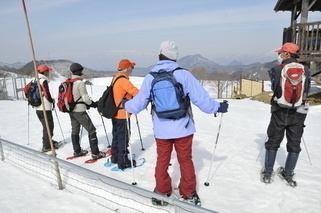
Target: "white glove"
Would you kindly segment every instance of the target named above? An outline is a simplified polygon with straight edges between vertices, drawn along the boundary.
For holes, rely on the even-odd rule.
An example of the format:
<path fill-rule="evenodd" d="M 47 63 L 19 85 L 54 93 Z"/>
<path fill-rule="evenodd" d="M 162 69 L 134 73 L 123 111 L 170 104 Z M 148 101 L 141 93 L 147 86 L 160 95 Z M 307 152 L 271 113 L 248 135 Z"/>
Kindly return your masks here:
<path fill-rule="evenodd" d="M 307 114 L 309 110 L 309 103 L 307 103 L 304 105 L 299 106 L 296 110 L 296 112 L 303 114 Z"/>

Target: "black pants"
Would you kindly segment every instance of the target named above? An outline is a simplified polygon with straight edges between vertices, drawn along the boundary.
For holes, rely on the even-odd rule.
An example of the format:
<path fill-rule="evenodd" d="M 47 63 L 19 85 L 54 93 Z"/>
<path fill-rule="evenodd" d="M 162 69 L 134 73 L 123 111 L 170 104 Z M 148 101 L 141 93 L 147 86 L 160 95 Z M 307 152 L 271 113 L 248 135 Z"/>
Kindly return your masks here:
<path fill-rule="evenodd" d="M 41 123 L 43 127 L 43 138 L 42 136 L 43 144 L 43 148 L 48 149 L 50 149 L 50 142 L 48 134 L 45 120 L 44 116 L 44 112 L 39 110 L 36 111 L 37 116 Z M 54 124 L 53 120 L 52 111 L 48 110 L 50 111 L 46 111 L 46 113 L 48 121 L 49 128 L 51 136 L 53 136 Z"/>
<path fill-rule="evenodd" d="M 302 134 L 303 136 L 304 123 L 306 116 L 306 114 L 297 113 L 295 110 L 283 109 L 279 109 L 281 110 L 276 111 L 271 114 L 271 119 L 267 131 L 268 136 L 268 140 L 265 144 L 265 148 L 268 150 L 277 151 L 284 137 L 285 130 L 286 131 L 287 145 L 287 152 L 300 153 L 301 149 L 300 146 L 301 140 Z"/>
<path fill-rule="evenodd" d="M 92 151 L 92 153 L 97 154 L 99 153 L 98 142 L 98 140 L 96 136 L 96 129 L 86 111 L 82 112 L 70 112 L 69 115 L 71 120 L 72 132 L 72 138 L 74 138 L 73 135 L 79 135 L 80 131 L 80 126 L 82 126 L 87 130 L 89 139 L 90 147 Z M 79 141 L 73 141 L 73 148 L 75 152 L 80 152 L 81 149 Z"/>
<path fill-rule="evenodd" d="M 128 161 L 128 148 L 127 150 L 129 140 L 126 119 L 116 119 L 112 118 L 112 123 L 113 127 L 112 134 L 113 135 L 111 152 L 112 156 L 118 156 L 118 163 L 121 164 Z M 129 128 L 130 130 L 130 118 L 128 118 Z"/>

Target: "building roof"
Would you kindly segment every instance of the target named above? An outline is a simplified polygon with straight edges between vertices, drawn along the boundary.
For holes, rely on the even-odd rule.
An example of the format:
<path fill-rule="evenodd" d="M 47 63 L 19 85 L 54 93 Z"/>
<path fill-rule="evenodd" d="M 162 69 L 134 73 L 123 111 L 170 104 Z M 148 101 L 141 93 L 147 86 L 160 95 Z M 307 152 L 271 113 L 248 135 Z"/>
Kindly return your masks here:
<path fill-rule="evenodd" d="M 276 11 L 274 12 L 283 11 L 292 11 L 294 8 L 296 4 L 297 6 L 297 11 L 301 11 L 302 1 L 303 0 L 278 0 L 278 1 L 275 6 L 274 10 Z M 315 1 L 315 2 L 311 8 L 310 7 L 309 11 L 321 11 L 321 0 L 309 0 L 309 4 L 310 4 Z"/>

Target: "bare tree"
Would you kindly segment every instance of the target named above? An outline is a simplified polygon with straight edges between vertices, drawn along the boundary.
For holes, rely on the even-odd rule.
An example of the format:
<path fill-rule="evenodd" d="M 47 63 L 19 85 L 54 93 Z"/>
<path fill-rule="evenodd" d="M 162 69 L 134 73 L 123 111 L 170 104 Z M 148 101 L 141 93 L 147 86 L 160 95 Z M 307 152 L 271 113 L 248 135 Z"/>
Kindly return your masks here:
<path fill-rule="evenodd" d="M 207 69 L 203 67 L 196 67 L 194 68 L 190 71 L 194 77 L 198 80 L 201 85 L 203 86 L 205 85 L 207 80 L 209 79 L 209 75 Z"/>

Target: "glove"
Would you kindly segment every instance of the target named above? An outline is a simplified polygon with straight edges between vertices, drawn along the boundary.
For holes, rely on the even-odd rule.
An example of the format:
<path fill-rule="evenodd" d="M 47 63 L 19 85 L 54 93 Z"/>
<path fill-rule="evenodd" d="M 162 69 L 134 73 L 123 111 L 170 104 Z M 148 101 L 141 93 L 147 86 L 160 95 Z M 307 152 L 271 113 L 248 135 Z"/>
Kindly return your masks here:
<path fill-rule="evenodd" d="M 89 106 L 93 108 L 97 108 L 98 104 L 98 101 L 94 102 L 93 100 L 92 102 Z"/>
<path fill-rule="evenodd" d="M 122 105 L 125 109 L 125 103 L 129 100 L 127 99 L 123 99 L 121 102 Z"/>
<path fill-rule="evenodd" d="M 228 103 L 224 101 L 225 102 L 220 102 L 220 106 L 217 112 L 226 113 L 229 105 Z"/>

